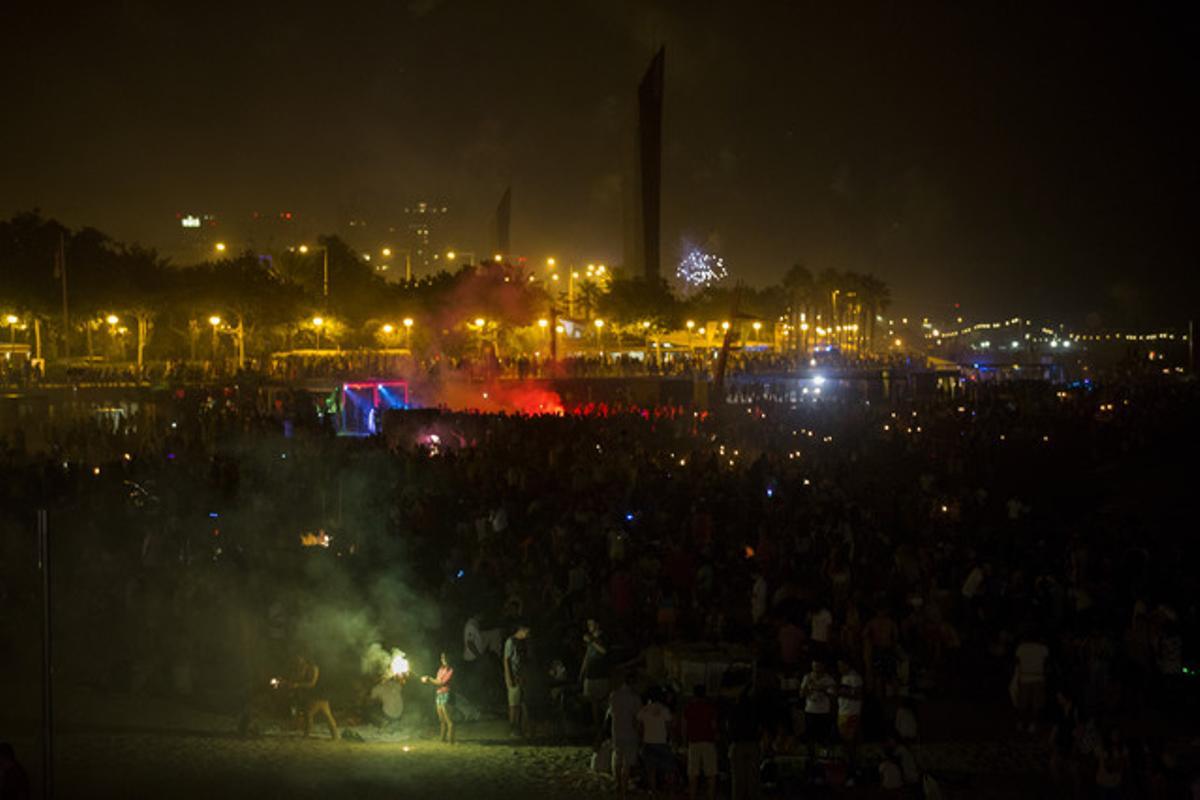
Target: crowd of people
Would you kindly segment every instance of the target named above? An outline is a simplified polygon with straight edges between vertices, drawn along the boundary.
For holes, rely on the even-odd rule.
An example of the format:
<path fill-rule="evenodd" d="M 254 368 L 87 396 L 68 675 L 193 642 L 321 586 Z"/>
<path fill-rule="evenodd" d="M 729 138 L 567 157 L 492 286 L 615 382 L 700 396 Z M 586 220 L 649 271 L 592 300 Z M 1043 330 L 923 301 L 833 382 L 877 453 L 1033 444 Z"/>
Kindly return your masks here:
<path fill-rule="evenodd" d="M 300 395 L 270 408 L 232 392 L 183 399 L 169 412 L 144 413 L 102 430 L 82 421 L 53 432 L 43 453 L 9 436 L 0 462 L 5 564 L 22 563 L 31 507 L 50 506 L 65 532 L 59 542 L 64 575 L 88 598 L 87 608 L 63 608 L 64 648 L 99 653 L 84 671 L 64 668 L 62 678 L 139 691 L 192 692 L 261 687 L 290 651 L 317 663 L 344 728 L 380 679 L 347 666 L 372 636 L 404 642 L 424 657 L 442 735 L 454 739 L 453 720 L 505 708 L 515 737 L 561 736 L 581 729 L 619 779 L 713 791 L 722 773 L 737 797 L 757 797 L 761 781 L 867 782 L 903 792 L 925 778 L 919 744 L 958 732 L 935 712 L 941 702 L 963 703 L 997 737 L 1018 736 L 1045 749 L 1045 773 L 1064 796 L 1161 796 L 1188 776 L 1172 749 L 1172 719 L 1196 701 L 1189 673 L 1198 615 L 1191 586 L 1196 544 L 1186 536 L 1188 476 L 1168 468 L 1195 445 L 1194 384 L 1144 381 L 1065 390 L 1038 384 L 1005 384 L 896 402 L 828 392 L 796 403 L 749 402 L 702 414 L 613 407 L 604 414 L 521 416 L 432 411 L 392 413 L 376 438 L 340 438 Z M 16 616 L 0 632 L 0 658 L 20 655 L 33 632 Z M 16 608 L 37 594 L 33 578 L 4 575 L 0 596 Z M 724 663 L 695 681 L 689 663 Z M 302 547 L 299 534 L 319 529 L 315 547 Z M 878 755 L 864 756 L 863 741 L 883 743 Z"/>
<path fill-rule="evenodd" d="M 83 360 L 65 367 L 55 367 L 47 377 L 43 364 L 34 368 L 28 359 L 0 360 L 0 386 L 31 387 L 47 384 L 102 386 L 166 385 L 173 386 L 219 385 L 231 377 L 286 384 L 302 381 L 367 379 L 385 375 L 438 377 L 451 376 L 480 380 L 509 379 L 675 377 L 703 379 L 711 376 L 716 368 L 719 348 L 645 350 L 639 347 L 622 351 L 572 352 L 552 361 L 547 352 L 510 354 L 497 358 L 493 352 L 455 357 L 442 354 L 418 357 L 405 350 L 305 351 L 276 354 L 268 360 L 249 359 L 240 367 L 231 360 L 174 360 L 148 363 L 139 369 L 136 364 Z M 746 375 L 785 374 L 797 367 L 797 359 L 768 348 L 744 349 L 735 346 L 728 356 L 726 372 Z M 816 364 L 845 370 L 924 369 L 924 359 L 908 357 L 873 358 L 829 352 L 819 354 Z"/>

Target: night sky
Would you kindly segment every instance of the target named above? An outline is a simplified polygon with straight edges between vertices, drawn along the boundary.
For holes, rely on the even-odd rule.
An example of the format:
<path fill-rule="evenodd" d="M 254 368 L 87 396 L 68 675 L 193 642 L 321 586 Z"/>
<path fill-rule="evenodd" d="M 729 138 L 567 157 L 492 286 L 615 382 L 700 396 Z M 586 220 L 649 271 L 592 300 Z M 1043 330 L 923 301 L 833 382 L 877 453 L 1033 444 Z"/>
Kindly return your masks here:
<path fill-rule="evenodd" d="M 514 187 L 513 244 L 519 255 L 618 263 L 622 252 L 621 181 L 637 81 L 659 42 L 666 45 L 663 262 L 672 267 L 685 245 L 721 252 L 733 275 L 756 285 L 777 281 L 790 264 L 874 272 L 891 284 L 900 309 L 935 311 L 956 300 L 973 319 L 1020 312 L 1115 322 L 1180 322 L 1196 309 L 1197 27 L 1180 4 L 1129 4 L 1120 15 L 1088 3 L 1049 13 L 1043 3 L 649 3 L 429 0 L 389 3 L 129 3 L 6 4 L 0 15 L 0 70 L 5 108 L 0 133 L 0 215 L 37 207 L 73 226 L 92 225 L 120 238 L 169 249 L 177 210 L 208 211 L 227 217 L 292 209 L 317 231 L 334 230 L 354 216 L 382 226 L 415 200 L 430 199 L 451 208 L 447 243 L 485 251 L 487 218 L 506 185 Z"/>

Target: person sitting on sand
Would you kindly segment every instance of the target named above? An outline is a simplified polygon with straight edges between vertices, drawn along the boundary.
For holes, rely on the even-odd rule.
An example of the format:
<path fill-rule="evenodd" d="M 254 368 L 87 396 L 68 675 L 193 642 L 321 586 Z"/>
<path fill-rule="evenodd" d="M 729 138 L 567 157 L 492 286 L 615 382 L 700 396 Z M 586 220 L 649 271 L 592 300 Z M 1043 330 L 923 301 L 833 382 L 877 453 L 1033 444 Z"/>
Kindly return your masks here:
<path fill-rule="evenodd" d="M 447 654 L 443 651 L 440 655 L 440 666 L 435 676 L 422 676 L 420 680 L 425 684 L 432 684 L 437 687 L 435 693 L 436 711 L 439 722 L 439 737 L 441 741 L 454 745 L 455 741 L 455 728 L 450 712 L 449 704 L 450 700 L 450 688 L 454 670 L 448 661 Z"/>

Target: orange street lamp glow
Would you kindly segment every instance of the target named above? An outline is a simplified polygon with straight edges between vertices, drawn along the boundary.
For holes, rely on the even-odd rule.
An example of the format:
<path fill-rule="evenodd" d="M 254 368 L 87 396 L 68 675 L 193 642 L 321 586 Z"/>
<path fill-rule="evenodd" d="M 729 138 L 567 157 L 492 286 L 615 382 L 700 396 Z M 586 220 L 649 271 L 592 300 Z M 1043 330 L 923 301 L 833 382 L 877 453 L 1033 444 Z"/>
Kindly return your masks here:
<path fill-rule="evenodd" d="M 455 251 L 448 251 L 446 254 L 447 259 L 453 261 L 457 255 Z"/>
<path fill-rule="evenodd" d="M 385 247 L 381 249 L 381 254 L 386 257 L 390 257 L 392 254 L 391 248 Z"/>
<path fill-rule="evenodd" d="M 391 323 L 382 325 L 382 331 L 386 334 L 390 334 L 394 332 L 394 327 Z"/>
<path fill-rule="evenodd" d="M 325 321 L 322 317 L 318 316 L 314 316 L 312 319 L 312 324 L 316 327 L 322 327 Z"/>
<path fill-rule="evenodd" d="M 548 319 L 539 319 L 537 323 L 539 327 L 543 328 L 543 329 L 548 327 L 549 323 Z"/>
<path fill-rule="evenodd" d="M 475 319 L 474 322 L 475 326 L 482 328 L 486 323 L 484 319 L 480 317 Z"/>
<path fill-rule="evenodd" d="M 595 327 L 599 329 L 604 327 L 605 323 L 603 319 L 596 319 L 594 322 Z"/>
<path fill-rule="evenodd" d="M 15 325 L 20 320 L 17 316 L 12 314 L 8 314 L 5 318 L 6 323 L 10 325 Z M 114 324 L 113 322 L 109 324 Z"/>
<path fill-rule="evenodd" d="M 219 326 L 222 321 L 220 317 L 216 315 L 211 315 L 208 320 L 210 324 L 214 327 Z"/>
<path fill-rule="evenodd" d="M 309 250 L 307 245 L 303 244 L 299 246 L 298 251 L 302 254 L 307 254 Z"/>
<path fill-rule="evenodd" d="M 686 327 L 690 330 L 694 328 L 696 323 L 692 320 L 688 320 L 686 323 Z"/>
<path fill-rule="evenodd" d="M 227 248 L 226 244 L 223 242 L 217 242 L 215 245 L 215 250 L 218 252 L 225 252 Z"/>
<path fill-rule="evenodd" d="M 115 325 L 119 323 L 119 318 L 114 314 L 110 314 L 106 316 L 105 321 L 110 325 Z M 8 319 L 9 324 L 13 324 L 17 321 L 11 314 Z"/>
<path fill-rule="evenodd" d="M 552 268 L 556 266 L 556 259 L 552 257 L 548 257 L 546 261 L 548 267 Z"/>
<path fill-rule="evenodd" d="M 406 328 L 411 328 L 414 323 L 414 319 L 410 318 L 404 318 L 402 322 Z"/>

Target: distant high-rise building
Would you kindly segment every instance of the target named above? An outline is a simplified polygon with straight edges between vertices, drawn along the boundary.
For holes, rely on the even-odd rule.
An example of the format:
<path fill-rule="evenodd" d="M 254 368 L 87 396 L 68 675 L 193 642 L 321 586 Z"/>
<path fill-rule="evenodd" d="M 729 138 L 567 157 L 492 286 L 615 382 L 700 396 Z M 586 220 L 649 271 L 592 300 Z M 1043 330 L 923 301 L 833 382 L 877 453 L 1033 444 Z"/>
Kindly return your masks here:
<path fill-rule="evenodd" d="M 640 273 L 649 280 L 656 280 L 660 275 L 661 231 L 660 224 L 661 190 L 662 116 L 664 87 L 665 51 L 665 46 L 655 54 L 639 85 L 638 94 L 636 137 L 631 169 L 632 177 L 626 192 L 625 231 L 625 268 L 631 273 Z"/>
<path fill-rule="evenodd" d="M 420 201 L 404 209 L 406 245 L 411 255 L 412 269 L 427 272 L 435 262 L 438 250 L 437 232 L 448 210 L 446 206 Z"/>
<path fill-rule="evenodd" d="M 496 209 L 493 224 L 493 230 L 492 243 L 495 254 L 501 254 L 507 257 L 511 255 L 510 244 L 511 209 L 512 189 L 507 187 Z"/>

